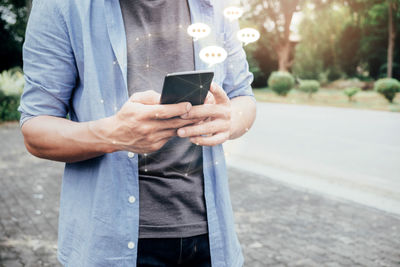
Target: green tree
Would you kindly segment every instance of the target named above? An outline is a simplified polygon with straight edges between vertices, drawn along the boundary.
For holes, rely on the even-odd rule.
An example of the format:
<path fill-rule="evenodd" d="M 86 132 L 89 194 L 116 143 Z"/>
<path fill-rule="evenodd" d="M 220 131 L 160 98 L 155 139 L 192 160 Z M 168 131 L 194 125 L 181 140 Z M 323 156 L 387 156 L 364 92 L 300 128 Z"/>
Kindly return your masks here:
<path fill-rule="evenodd" d="M 22 66 L 22 47 L 28 15 L 28 11 L 31 4 L 31 0 L 0 0 L 0 71 L 6 69 L 16 66 Z"/>
<path fill-rule="evenodd" d="M 393 77 L 400 78 L 400 51 L 394 47 L 399 47 L 400 43 L 399 32 L 400 17 L 399 4 L 400 0 L 332 0 L 311 10 L 303 9 L 304 18 L 300 27 L 301 42 L 296 48 L 293 70 L 300 78 L 311 79 L 316 79 L 323 74 L 327 74 L 330 80 L 340 77 L 341 72 L 349 77 L 368 75 L 375 78 L 387 76 L 389 69 L 393 70 Z M 388 11 L 392 10 L 392 24 Z M 389 3 L 393 4 L 389 10 Z M 390 58 L 394 59 L 391 65 Z"/>
<path fill-rule="evenodd" d="M 300 25 L 299 30 L 301 38 L 300 44 L 296 47 L 294 64 L 293 69 L 294 73 L 303 79 L 316 79 L 321 80 L 321 75 L 326 72 L 332 81 L 340 76 L 342 68 L 341 63 L 341 51 L 338 42 L 342 37 L 344 40 L 343 31 L 347 24 L 351 22 L 351 18 L 350 13 L 347 7 L 334 4 L 326 4 L 311 9 L 303 8 L 303 19 Z M 356 44 L 350 47 L 358 45 Z M 354 58 L 354 53 L 352 57 Z"/>
<path fill-rule="evenodd" d="M 387 63 L 387 77 L 391 78 L 393 73 L 393 55 L 395 47 L 396 29 L 397 12 L 399 3 L 397 2 L 399 1 L 392 0 L 388 0 L 388 4 L 387 2 L 388 8 L 388 42 Z"/>
<path fill-rule="evenodd" d="M 360 53 L 363 60 L 367 67 L 370 76 L 374 78 L 385 77 L 389 74 L 389 68 L 392 72 L 392 76 L 400 79 L 400 53 L 395 48 L 400 46 L 400 38 L 395 39 L 394 37 L 399 35 L 399 27 L 394 27 L 400 24 L 400 16 L 398 8 L 399 0 L 393 0 L 394 9 L 389 7 L 390 1 L 366 0 L 368 3 L 368 9 L 363 14 L 361 24 L 363 35 L 361 39 Z M 392 24 L 390 21 L 390 10 L 392 10 Z M 390 30 L 389 24 L 393 26 Z M 391 67 L 388 66 L 390 63 Z"/>
<path fill-rule="evenodd" d="M 259 25 L 261 27 L 260 31 L 264 39 L 269 41 L 268 45 L 271 47 L 276 56 L 278 63 L 278 71 L 288 71 L 292 64 L 293 44 L 290 39 L 290 27 L 293 17 L 294 12 L 300 10 L 300 4 L 305 0 L 248 0 L 246 8 L 246 18 L 251 21 L 255 25 Z"/>

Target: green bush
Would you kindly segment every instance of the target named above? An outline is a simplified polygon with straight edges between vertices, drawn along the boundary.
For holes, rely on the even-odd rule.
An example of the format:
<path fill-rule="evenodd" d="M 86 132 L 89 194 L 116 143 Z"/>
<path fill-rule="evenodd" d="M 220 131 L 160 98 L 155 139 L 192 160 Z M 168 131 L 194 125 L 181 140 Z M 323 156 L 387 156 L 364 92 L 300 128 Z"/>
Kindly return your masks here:
<path fill-rule="evenodd" d="M 350 88 L 346 88 L 343 92 L 348 98 L 349 102 L 352 102 L 353 100 L 353 96 L 357 94 L 357 93 L 362 90 L 361 89 L 357 87 L 348 87 Z"/>
<path fill-rule="evenodd" d="M 19 107 L 20 96 L 22 93 L 24 85 L 24 80 L 22 72 L 18 69 L 11 69 L 0 73 L 0 121 L 7 121 L 18 120 L 20 116 L 19 112 L 17 111 L 18 105 Z"/>
<path fill-rule="evenodd" d="M 301 80 L 299 86 L 299 90 L 309 94 L 310 99 L 312 96 L 312 94 L 318 91 L 320 87 L 320 83 L 318 81 L 314 80 Z"/>
<path fill-rule="evenodd" d="M 276 93 L 279 95 L 286 96 L 288 92 L 292 89 L 295 83 L 295 81 L 293 77 L 290 73 L 286 72 L 273 72 L 270 76 L 268 80 L 268 84 L 270 88 L 271 89 Z"/>
<path fill-rule="evenodd" d="M 327 77 L 329 81 L 333 81 L 337 80 L 341 78 L 343 78 L 344 74 L 343 73 L 340 69 L 341 68 L 336 67 L 332 67 L 328 69 L 328 72 Z"/>
<path fill-rule="evenodd" d="M 375 91 L 381 94 L 391 103 L 392 103 L 396 93 L 400 91 L 400 83 L 398 80 L 391 78 L 382 78 L 384 79 L 380 79 L 375 83 L 374 88 Z"/>
<path fill-rule="evenodd" d="M 252 87 L 255 88 L 263 88 L 267 86 L 267 76 L 266 74 L 262 72 L 260 68 L 256 66 L 251 66 L 249 70 L 252 74 L 253 72 L 254 78 L 252 83 Z"/>

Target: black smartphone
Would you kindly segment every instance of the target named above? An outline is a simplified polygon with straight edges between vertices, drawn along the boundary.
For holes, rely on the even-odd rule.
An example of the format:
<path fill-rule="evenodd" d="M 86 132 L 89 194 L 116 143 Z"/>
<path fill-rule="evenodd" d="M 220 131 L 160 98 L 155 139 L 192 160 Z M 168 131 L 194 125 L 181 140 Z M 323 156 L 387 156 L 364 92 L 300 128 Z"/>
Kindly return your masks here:
<path fill-rule="evenodd" d="M 200 105 L 204 103 L 206 97 L 212 82 L 214 76 L 214 72 L 206 71 L 188 71 L 186 72 L 179 72 L 168 74 L 165 76 L 161 98 L 161 104 L 174 104 L 182 102 L 189 102 L 193 105 Z"/>

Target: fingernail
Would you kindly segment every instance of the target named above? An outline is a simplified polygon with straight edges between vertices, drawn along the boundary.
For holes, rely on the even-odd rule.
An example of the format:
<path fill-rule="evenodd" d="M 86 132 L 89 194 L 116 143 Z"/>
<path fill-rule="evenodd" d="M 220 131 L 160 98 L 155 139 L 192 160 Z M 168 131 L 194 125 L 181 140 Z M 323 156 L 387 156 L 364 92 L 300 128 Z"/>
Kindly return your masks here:
<path fill-rule="evenodd" d="M 181 136 L 183 136 L 185 134 L 185 130 L 181 129 L 178 130 L 178 135 Z"/>
<path fill-rule="evenodd" d="M 214 82 L 211 84 L 210 90 L 213 91 L 215 91 L 216 87 L 215 89 L 216 85 Z"/>
<path fill-rule="evenodd" d="M 192 106 L 191 103 L 188 103 L 186 106 L 186 110 L 189 111 L 190 110 Z"/>
<path fill-rule="evenodd" d="M 182 118 L 184 119 L 188 117 L 188 113 L 184 113 L 186 114 L 181 115 L 181 119 Z"/>

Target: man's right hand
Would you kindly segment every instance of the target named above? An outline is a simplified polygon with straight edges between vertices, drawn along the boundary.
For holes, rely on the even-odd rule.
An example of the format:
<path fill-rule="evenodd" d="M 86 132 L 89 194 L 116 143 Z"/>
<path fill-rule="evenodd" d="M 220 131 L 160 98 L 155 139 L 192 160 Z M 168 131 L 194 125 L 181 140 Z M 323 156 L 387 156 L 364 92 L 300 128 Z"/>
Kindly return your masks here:
<path fill-rule="evenodd" d="M 88 122 L 76 122 L 63 118 L 52 116 L 42 115 L 31 118 L 23 124 L 22 129 L 26 146 L 29 152 L 38 157 L 70 163 L 86 160 L 112 152 L 123 150 L 138 153 L 150 153 L 159 149 L 172 137 L 176 135 L 177 129 L 196 122 L 195 120 L 181 119 L 180 116 L 188 112 L 191 108 L 190 103 L 182 103 L 171 105 L 160 105 L 160 95 L 153 91 L 147 91 L 135 94 L 126 102 L 118 113 L 110 117 Z"/>
<path fill-rule="evenodd" d="M 190 124 L 198 122 L 198 120 L 184 120 L 179 117 L 188 112 L 192 107 L 189 102 L 184 102 L 176 104 L 164 105 L 160 105 L 160 95 L 154 91 L 146 91 L 133 94 L 128 101 L 124 104 L 119 112 L 105 121 L 104 130 L 101 131 L 102 137 L 106 139 L 113 148 L 112 151 L 124 150 L 142 154 L 143 153 L 150 153 L 158 150 L 172 137 L 177 135 L 177 129 Z"/>

